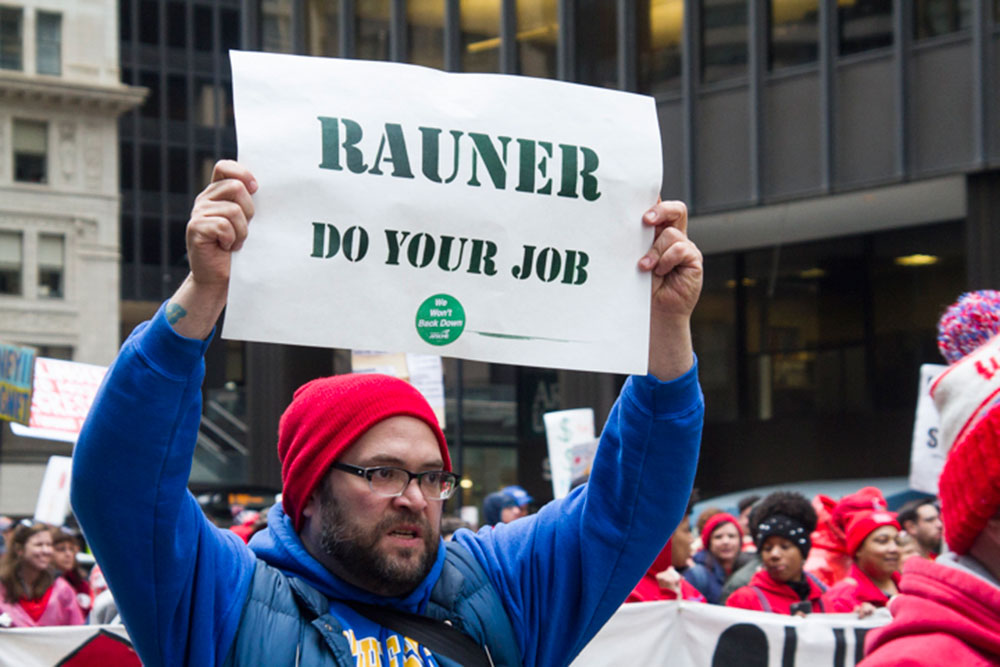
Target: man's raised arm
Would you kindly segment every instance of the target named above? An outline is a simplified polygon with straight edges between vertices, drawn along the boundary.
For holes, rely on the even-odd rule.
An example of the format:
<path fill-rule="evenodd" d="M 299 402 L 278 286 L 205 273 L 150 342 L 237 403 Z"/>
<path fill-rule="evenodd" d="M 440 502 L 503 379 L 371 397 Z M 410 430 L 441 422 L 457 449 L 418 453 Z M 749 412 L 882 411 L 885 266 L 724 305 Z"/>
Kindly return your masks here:
<path fill-rule="evenodd" d="M 236 161 L 224 160 L 217 163 L 213 169 L 212 182 L 196 198 L 186 232 L 186 239 L 190 273 L 167 304 L 166 313 L 168 321 L 177 333 L 188 338 L 204 339 L 210 334 L 226 303 L 231 263 L 231 253 L 241 248 L 247 236 L 248 223 L 254 211 L 251 196 L 257 189 L 257 184 L 250 171 Z"/>
<path fill-rule="evenodd" d="M 216 164 L 212 181 L 197 198 L 186 230 L 190 273 L 173 297 L 147 322 L 140 324 L 126 340 L 105 378 L 88 415 L 73 454 L 72 506 L 108 583 L 136 649 L 145 665 L 217 665 L 223 662 L 233 638 L 254 567 L 254 557 L 234 533 L 217 529 L 207 520 L 187 487 L 202 414 L 201 395 L 207 341 L 227 299 L 231 253 L 242 245 L 253 210 L 251 195 L 258 187 L 247 169 L 231 160 Z"/>

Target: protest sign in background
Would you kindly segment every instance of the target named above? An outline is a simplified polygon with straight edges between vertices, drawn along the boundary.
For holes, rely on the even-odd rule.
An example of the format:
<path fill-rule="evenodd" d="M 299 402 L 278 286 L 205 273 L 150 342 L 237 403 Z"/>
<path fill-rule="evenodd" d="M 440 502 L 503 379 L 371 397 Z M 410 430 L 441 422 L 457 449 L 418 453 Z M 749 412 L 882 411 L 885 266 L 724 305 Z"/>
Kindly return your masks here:
<path fill-rule="evenodd" d="M 594 425 L 594 414 L 591 408 L 574 409 L 550 412 L 543 415 L 550 465 L 554 498 L 561 498 L 567 495 L 574 478 L 588 471 L 596 452 L 597 444 Z"/>
<path fill-rule="evenodd" d="M 861 621 L 854 614 L 813 614 L 804 618 L 697 603 L 671 601 L 635 603 L 622 606 L 571 665 L 577 667 L 632 665 L 682 667 L 814 667 L 818 665 L 833 667 L 852 667 L 863 657 L 863 640 L 868 630 L 884 625 L 891 619 L 886 609 Z"/>
<path fill-rule="evenodd" d="M 32 380 L 34 364 L 34 349 L 0 343 L 0 419 L 16 423 L 27 424 L 29 419 L 33 381 Z"/>
<path fill-rule="evenodd" d="M 411 65 L 232 51 L 234 100 L 240 159 L 260 183 L 249 240 L 234 257 L 223 335 L 229 338 L 356 349 L 385 349 L 517 364 L 612 372 L 645 372 L 647 365 L 650 280 L 636 268 L 652 239 L 652 230 L 642 226 L 641 215 L 655 203 L 661 180 L 662 157 L 653 98 L 550 80 L 498 75 L 447 73 Z"/>
<path fill-rule="evenodd" d="M 35 359 L 33 391 L 31 401 L 31 417 L 27 427 L 12 423 L 12 429 L 17 435 L 75 442 L 102 380 L 107 371 L 106 367 L 41 357 Z"/>
<path fill-rule="evenodd" d="M 427 400 L 434 412 L 442 429 L 446 427 L 445 403 L 443 369 L 440 356 L 433 355 L 409 354 L 354 350 L 351 356 L 352 371 L 358 373 L 378 373 L 400 378 L 412 384 Z"/>
<path fill-rule="evenodd" d="M 909 481 L 909 488 L 934 495 L 938 494 L 938 481 L 948 452 L 942 445 L 940 435 L 940 417 L 930 394 L 930 388 L 937 376 L 948 367 L 942 364 L 923 364 L 920 368 L 920 374 L 917 403 L 914 424 Z"/>
<path fill-rule="evenodd" d="M 575 667 L 615 667 L 639 665 L 646 667 L 756 667 L 765 665 L 775 667 L 852 667 L 861 659 L 864 637 L 868 630 L 886 624 L 890 619 L 885 609 L 861 621 L 852 614 L 815 614 L 805 618 L 728 608 L 698 603 L 670 601 L 627 604 L 620 608 L 571 665 Z M 74 627 L 0 630 L 0 667 L 51 667 L 102 632 L 127 639 L 123 626 L 72 626 Z M 106 642 L 102 648 L 117 650 Z"/>
<path fill-rule="evenodd" d="M 40 487 L 34 515 L 34 520 L 43 522 L 58 526 L 63 524 L 70 509 L 70 491 L 72 467 L 72 458 L 65 456 L 51 456 L 48 461 L 42 483 Z"/>

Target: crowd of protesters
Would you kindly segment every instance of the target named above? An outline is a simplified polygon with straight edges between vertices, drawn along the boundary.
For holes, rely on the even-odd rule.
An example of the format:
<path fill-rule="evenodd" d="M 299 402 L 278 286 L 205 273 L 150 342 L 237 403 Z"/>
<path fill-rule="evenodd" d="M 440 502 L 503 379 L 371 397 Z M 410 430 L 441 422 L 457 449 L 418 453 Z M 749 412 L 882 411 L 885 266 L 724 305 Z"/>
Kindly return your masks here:
<path fill-rule="evenodd" d="M 909 501 L 892 513 L 881 489 L 868 486 L 837 499 L 821 494 L 810 499 L 789 489 L 742 498 L 731 514 L 716 506 L 703 510 L 692 524 L 690 502 L 685 517 L 625 602 L 681 600 L 780 614 L 851 613 L 863 618 L 886 606 L 894 621 L 869 635 L 865 665 L 895 664 L 904 654 L 918 664 L 921 653 L 951 651 L 959 665 L 1000 664 L 1000 410 L 995 397 L 1000 391 L 1000 345 L 993 336 L 1000 328 L 1000 292 L 966 294 L 942 319 L 942 348 L 958 346 L 950 368 L 932 389 L 942 420 L 942 440 L 951 447 L 940 483 L 942 502 L 930 495 Z M 98 565 L 89 575 L 78 561 L 83 536 L 73 530 L 27 520 L 16 522 L 0 516 L 0 627 L 67 625 L 118 620 Z M 529 513 L 534 499 L 520 486 L 510 486 L 485 496 L 481 518 L 483 527 L 511 522 Z M 266 513 L 235 508 L 231 529 L 245 541 L 266 526 Z M 444 517 L 444 539 L 460 527 L 473 528 L 458 517 Z M 965 329 L 957 333 L 947 327 L 957 318 Z M 969 333 L 970 319 L 986 331 Z M 977 312 L 989 298 L 989 316 Z"/>

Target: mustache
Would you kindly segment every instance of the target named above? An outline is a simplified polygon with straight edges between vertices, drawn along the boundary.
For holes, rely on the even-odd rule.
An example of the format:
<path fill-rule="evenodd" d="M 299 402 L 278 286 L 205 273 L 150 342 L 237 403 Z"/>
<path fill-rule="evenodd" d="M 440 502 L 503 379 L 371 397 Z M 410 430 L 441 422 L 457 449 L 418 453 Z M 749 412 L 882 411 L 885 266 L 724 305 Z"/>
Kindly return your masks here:
<path fill-rule="evenodd" d="M 390 531 L 398 526 L 405 525 L 417 526 L 420 530 L 421 536 L 426 537 L 430 532 L 430 522 L 422 514 L 405 511 L 400 511 L 397 514 L 383 518 L 375 527 L 375 532 L 379 534 L 383 534 Z"/>

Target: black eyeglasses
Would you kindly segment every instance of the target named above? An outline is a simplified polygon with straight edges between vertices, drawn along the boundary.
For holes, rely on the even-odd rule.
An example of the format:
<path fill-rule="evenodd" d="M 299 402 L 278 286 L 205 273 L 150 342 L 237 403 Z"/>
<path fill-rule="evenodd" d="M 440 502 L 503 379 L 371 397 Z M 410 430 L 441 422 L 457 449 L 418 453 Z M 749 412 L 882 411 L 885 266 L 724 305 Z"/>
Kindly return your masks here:
<path fill-rule="evenodd" d="M 412 479 L 417 479 L 420 490 L 428 500 L 446 500 L 454 493 L 458 479 L 456 474 L 445 471 L 429 471 L 414 473 L 399 467 L 383 466 L 365 468 L 338 462 L 331 467 L 365 478 L 373 492 L 384 497 L 397 497 L 403 494 Z"/>

